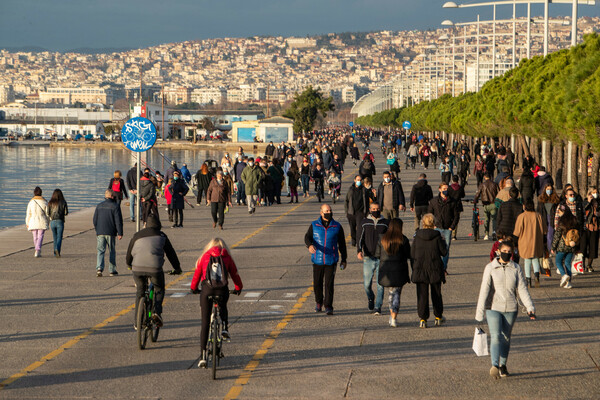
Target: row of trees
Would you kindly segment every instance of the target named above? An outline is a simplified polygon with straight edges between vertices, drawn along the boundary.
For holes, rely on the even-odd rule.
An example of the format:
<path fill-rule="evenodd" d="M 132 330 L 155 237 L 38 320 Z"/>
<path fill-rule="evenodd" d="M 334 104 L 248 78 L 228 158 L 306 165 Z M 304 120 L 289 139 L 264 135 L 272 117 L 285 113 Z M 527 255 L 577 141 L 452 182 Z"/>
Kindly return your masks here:
<path fill-rule="evenodd" d="M 594 153 L 592 173 L 592 184 L 597 185 L 600 144 L 600 37 L 596 34 L 585 35 L 583 43 L 570 49 L 553 53 L 545 57 L 540 56 L 523 60 L 518 67 L 501 76 L 489 81 L 476 93 L 466 93 L 456 97 L 446 94 L 435 100 L 421 102 L 411 107 L 390 110 L 359 118 L 356 123 L 366 126 L 400 128 L 403 121 L 409 120 L 415 130 L 463 135 L 470 138 L 488 138 L 514 144 L 513 149 L 519 156 L 531 154 L 538 160 L 544 159 L 554 175 L 564 182 L 568 181 L 585 191 L 588 185 L 587 160 L 590 151 Z M 572 163 L 563 169 L 565 159 Z"/>

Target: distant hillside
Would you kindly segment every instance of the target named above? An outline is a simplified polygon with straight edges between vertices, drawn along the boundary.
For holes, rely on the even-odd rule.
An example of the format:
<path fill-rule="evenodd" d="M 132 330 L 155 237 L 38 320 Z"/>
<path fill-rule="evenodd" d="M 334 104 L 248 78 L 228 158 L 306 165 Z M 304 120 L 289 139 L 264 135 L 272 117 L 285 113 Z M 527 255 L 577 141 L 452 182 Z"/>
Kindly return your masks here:
<path fill-rule="evenodd" d="M 133 48 L 113 48 L 109 47 L 105 48 L 95 48 L 83 47 L 81 48 L 71 49 L 64 51 L 60 51 L 60 53 L 68 53 L 91 54 L 108 54 L 118 52 L 125 52 L 135 49 Z M 15 47 L 0 47 L 0 50 L 5 50 L 12 53 L 21 52 L 39 53 L 44 52 L 56 52 L 39 46 L 17 46 Z"/>

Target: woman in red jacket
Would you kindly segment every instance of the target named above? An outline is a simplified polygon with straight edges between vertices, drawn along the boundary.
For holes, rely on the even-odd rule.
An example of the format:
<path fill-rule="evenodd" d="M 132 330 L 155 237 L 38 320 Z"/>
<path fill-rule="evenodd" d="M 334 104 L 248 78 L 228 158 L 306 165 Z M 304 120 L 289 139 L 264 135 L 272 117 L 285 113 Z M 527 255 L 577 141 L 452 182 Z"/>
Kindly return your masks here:
<path fill-rule="evenodd" d="M 228 330 L 228 314 L 227 305 L 229 294 L 228 281 L 229 277 L 234 281 L 235 291 L 239 295 L 243 287 L 241 279 L 238 274 L 236 265 L 225 242 L 219 238 L 214 238 L 208 243 L 204 249 L 203 254 L 197 261 L 196 268 L 191 285 L 191 290 L 197 294 L 200 285 L 201 291 L 200 301 L 201 309 L 202 324 L 201 333 L 201 346 L 202 354 L 198 367 L 206 367 L 207 354 L 206 349 L 208 338 L 212 305 L 208 298 L 210 296 L 220 296 L 219 306 L 221 318 L 224 325 L 222 332 L 222 336 L 227 339 L 230 337 Z"/>

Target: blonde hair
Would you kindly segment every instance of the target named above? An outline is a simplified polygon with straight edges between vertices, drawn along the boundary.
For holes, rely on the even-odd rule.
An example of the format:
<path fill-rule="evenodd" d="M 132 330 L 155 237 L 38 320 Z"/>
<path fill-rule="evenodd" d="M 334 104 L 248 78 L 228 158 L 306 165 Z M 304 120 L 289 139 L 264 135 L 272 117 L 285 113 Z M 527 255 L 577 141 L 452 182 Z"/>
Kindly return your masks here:
<path fill-rule="evenodd" d="M 232 259 L 233 259 L 231 252 L 229 248 L 223 239 L 217 237 L 210 240 L 209 241 L 205 246 L 200 257 L 200 258 L 210 250 L 211 248 L 216 247 L 227 250 L 227 252 Z"/>
<path fill-rule="evenodd" d="M 430 213 L 426 214 L 422 217 L 422 228 L 425 229 L 432 229 L 435 227 L 434 222 L 434 215 Z"/>

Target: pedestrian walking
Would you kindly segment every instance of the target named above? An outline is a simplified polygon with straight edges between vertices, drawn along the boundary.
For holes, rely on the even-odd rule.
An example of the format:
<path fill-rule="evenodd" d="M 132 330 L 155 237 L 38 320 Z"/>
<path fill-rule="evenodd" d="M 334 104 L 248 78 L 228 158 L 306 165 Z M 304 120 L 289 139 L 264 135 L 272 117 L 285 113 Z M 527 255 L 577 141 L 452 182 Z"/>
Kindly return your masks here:
<path fill-rule="evenodd" d="M 302 164 L 300 168 L 302 188 L 303 192 L 303 197 L 308 197 L 309 193 L 310 179 L 311 172 L 310 165 L 308 159 L 304 158 L 302 162 Z"/>
<path fill-rule="evenodd" d="M 353 161 L 353 165 L 355 165 L 355 167 L 360 160 L 360 156 L 359 149 L 356 143 L 353 143 L 352 147 L 350 149 L 350 154 Z"/>
<path fill-rule="evenodd" d="M 376 197 L 383 215 L 386 219 L 390 220 L 394 218 L 398 218 L 399 210 L 405 211 L 405 198 L 401 182 L 398 180 L 393 180 L 390 172 L 386 170 L 383 174 L 383 181 L 378 188 Z"/>
<path fill-rule="evenodd" d="M 497 219 L 497 232 L 503 234 L 504 236 L 511 235 L 516 243 L 516 237 L 514 237 L 513 233 L 517 218 L 523 211 L 522 205 L 519 199 L 519 190 L 515 187 L 511 187 L 509 191 L 510 199 L 501 204 L 498 210 Z"/>
<path fill-rule="evenodd" d="M 105 195 L 105 201 L 97 204 L 93 218 L 93 222 L 97 238 L 97 255 L 96 272 L 98 277 L 101 277 L 105 266 L 105 257 L 106 247 L 109 246 L 109 268 L 110 276 L 114 276 L 118 275 L 116 261 L 116 239 L 121 240 L 123 233 L 123 222 L 121 210 L 114 198 L 113 190 L 106 190 Z"/>
<path fill-rule="evenodd" d="M 482 156 L 479 154 L 477 154 L 476 157 L 473 173 L 476 177 L 477 188 L 480 188 L 479 187 L 483 181 L 484 177 L 485 170 L 485 166 L 483 162 Z"/>
<path fill-rule="evenodd" d="M 209 186 L 212 179 L 212 176 L 209 171 L 207 163 L 203 163 L 200 168 L 197 172 L 196 177 L 198 194 L 197 195 L 197 206 L 201 205 L 202 198 L 204 193 L 205 199 L 205 204 L 208 205 L 208 197 L 206 197 L 207 191 Z"/>
<path fill-rule="evenodd" d="M 429 203 L 433 196 L 431 187 L 428 183 L 426 174 L 423 173 L 419 175 L 419 179 L 413 187 L 411 191 L 409 204 L 411 212 L 415 212 L 415 231 L 418 229 L 423 215 L 427 213 Z"/>
<path fill-rule="evenodd" d="M 444 323 L 445 319 L 443 315 L 443 300 L 441 290 L 441 285 L 446 282 L 444 264 L 442 257 L 447 256 L 448 248 L 444 239 L 439 231 L 435 229 L 434 215 L 430 213 L 423 215 L 422 221 L 423 227 L 417 231 L 411 248 L 412 268 L 412 272 L 411 281 L 417 285 L 417 301 L 418 315 L 420 319 L 419 328 L 427 328 L 427 321 L 430 315 L 429 302 L 429 294 L 430 290 L 435 319 L 435 325 L 440 325 Z"/>
<path fill-rule="evenodd" d="M 170 167 L 167 169 L 165 177 L 166 180 L 173 179 L 175 171 L 180 172 L 179 168 L 178 168 L 176 163 L 174 159 L 173 161 L 172 159 Z"/>
<path fill-rule="evenodd" d="M 586 264 L 586 268 L 587 272 L 593 272 L 592 262 L 598 257 L 599 234 L 600 224 L 600 202 L 598 199 L 598 191 L 596 187 L 589 187 L 586 199 L 584 203 L 585 222 L 581 242 L 581 248 Z"/>
<path fill-rule="evenodd" d="M 378 280 L 379 285 L 389 289 L 389 305 L 390 313 L 389 324 L 392 328 L 397 326 L 397 322 L 396 318 L 400 308 L 400 300 L 402 289 L 405 284 L 410 282 L 408 262 L 411 258 L 411 247 L 408 239 L 403 233 L 403 220 L 396 218 L 389 220 L 388 229 L 380 240 L 380 249 L 381 253 Z"/>
<path fill-rule="evenodd" d="M 417 146 L 414 142 L 410 144 L 410 146 L 407 151 L 407 155 L 409 158 L 412 169 L 415 169 L 416 164 L 418 155 L 419 155 L 419 151 Z"/>
<path fill-rule="evenodd" d="M 551 257 L 549 257 L 555 230 L 555 217 L 556 209 L 560 201 L 560 199 L 554 188 L 553 184 L 547 182 L 542 189 L 542 193 L 538 197 L 538 204 L 536 210 L 546 222 L 547 226 L 547 232 L 545 244 L 546 244 L 546 249 L 544 257 L 548 261 L 546 263 L 542 260 L 545 266 L 545 273 L 549 278 L 551 275 Z"/>
<path fill-rule="evenodd" d="M 380 259 L 381 252 L 379 244 L 380 238 L 387 230 L 389 221 L 381 217 L 381 211 L 378 203 L 371 203 L 369 209 L 369 215 L 362 220 L 358 228 L 357 243 L 357 256 L 359 260 L 363 262 L 363 280 L 365 292 L 368 300 L 368 310 L 373 311 L 375 315 L 381 315 L 381 308 L 383 303 L 384 289 L 378 282 Z M 372 281 L 375 276 L 377 288 L 377 295 L 375 295 L 372 289 Z"/>
<path fill-rule="evenodd" d="M 578 228 L 577 220 L 568 206 L 562 204 L 557 207 L 556 215 L 558 218 L 558 222 L 556 226 L 552 244 L 551 254 L 556 255 L 555 263 L 562 277 L 560 283 L 560 287 L 571 290 L 572 286 L 571 282 L 572 278 L 571 264 L 574 253 L 577 251 L 580 238 L 580 234 Z"/>
<path fill-rule="evenodd" d="M 137 163 L 135 163 L 133 167 L 128 171 L 126 178 L 127 184 L 129 191 L 130 197 L 129 195 L 130 207 L 130 221 L 135 223 L 136 213 L 135 209 L 137 200 L 137 176 L 136 178 L 137 170 Z M 140 171 L 140 177 L 142 176 Z"/>
<path fill-rule="evenodd" d="M 42 196 L 42 189 L 39 187 L 35 187 L 33 192 L 34 196 L 28 203 L 26 214 L 26 226 L 28 231 L 32 232 L 35 252 L 34 253 L 34 257 L 41 257 L 41 249 L 45 232 L 49 227 L 50 222 L 46 213 L 47 205 L 47 201 Z"/>
<path fill-rule="evenodd" d="M 352 246 L 356 246 L 357 240 L 357 231 L 360 224 L 369 210 L 370 198 L 372 196 L 371 191 L 365 190 L 360 175 L 355 175 L 354 183 L 348 190 L 345 201 L 345 210 L 350 227 L 351 241 Z"/>
<path fill-rule="evenodd" d="M 523 204 L 528 200 L 533 201 L 535 194 L 535 179 L 531 170 L 525 169 L 522 174 L 519 180 L 518 184 L 518 188 L 521 193 Z"/>
<path fill-rule="evenodd" d="M 50 221 L 49 226 L 53 234 L 54 252 L 55 257 L 60 258 L 61 252 L 65 220 L 65 216 L 68 215 L 68 206 L 62 191 L 59 189 L 55 189 L 49 202 L 46 209 L 46 213 Z"/>
<path fill-rule="evenodd" d="M 234 166 L 235 180 L 236 185 L 238 189 L 237 191 L 236 200 L 237 205 L 246 205 L 245 185 L 241 178 L 243 171 L 246 167 L 248 158 L 243 156 L 243 159 L 237 159 Z"/>
<path fill-rule="evenodd" d="M 223 171 L 218 170 L 216 174 L 216 179 L 212 180 L 209 186 L 207 193 L 208 202 L 211 207 L 211 213 L 213 220 L 213 229 L 218 225 L 221 230 L 223 230 L 225 208 L 232 205 L 231 200 L 230 190 L 228 185 L 223 178 Z"/>
<path fill-rule="evenodd" d="M 276 200 L 277 204 L 281 204 L 281 192 L 284 180 L 283 169 L 279 165 L 279 160 L 274 160 L 270 162 L 267 171 L 273 182 L 273 197 L 270 202 L 275 202 Z"/>
<path fill-rule="evenodd" d="M 169 222 L 173 222 L 173 213 L 174 215 L 172 204 L 172 195 L 170 189 L 173 183 L 173 180 L 171 179 L 164 188 L 164 195 L 167 205 L 168 216 L 168 220 Z"/>
<path fill-rule="evenodd" d="M 256 205 L 258 198 L 258 194 L 259 186 L 261 182 L 262 178 L 262 174 L 259 167 L 255 165 L 254 159 L 251 157 L 248 158 L 248 162 L 241 175 L 241 180 L 244 184 L 248 209 L 249 214 L 253 214 L 256 209 Z"/>
<path fill-rule="evenodd" d="M 145 225 L 148 215 L 154 214 L 158 217 L 157 199 L 156 194 L 156 187 L 152 180 L 149 172 L 144 172 L 143 176 L 140 179 L 140 196 L 142 207 L 142 220 Z"/>
<path fill-rule="evenodd" d="M 109 181 L 108 189 L 111 189 L 115 194 L 115 198 L 118 204 L 120 205 L 123 199 L 129 198 L 125 184 L 122 178 L 122 174 L 120 170 L 116 170 L 114 173 L 114 177 Z"/>
<path fill-rule="evenodd" d="M 540 214 L 535 211 L 535 207 L 533 201 L 529 199 L 524 202 L 523 208 L 524 212 L 517 217 L 513 234 L 518 240 L 519 255 L 523 260 L 522 262 L 529 287 L 533 287 L 532 283 L 531 268 L 533 265 L 535 280 L 535 287 L 539 287 L 540 267 L 539 259 L 544 257 L 545 252 L 544 243 L 545 236 L 547 232 L 547 223 Z"/>
<path fill-rule="evenodd" d="M 171 185 L 169 189 L 172 197 L 171 206 L 173 210 L 173 216 L 174 224 L 171 226 L 174 228 L 183 228 L 183 211 L 185 207 L 185 195 L 188 193 L 189 189 L 184 180 L 183 180 L 179 171 L 175 171 L 173 175 L 173 180 Z"/>
<path fill-rule="evenodd" d="M 192 177 L 191 173 L 188 168 L 186 163 L 183 163 L 181 168 L 180 170 L 181 174 L 181 178 L 186 182 L 186 185 L 189 185 L 191 181 Z"/>
<path fill-rule="evenodd" d="M 341 256 L 340 269 L 345 270 L 347 263 L 347 251 L 344 230 L 340 223 L 334 220 L 331 208 L 328 204 L 323 204 L 320 209 L 320 218 L 312 222 L 305 235 L 305 243 L 311 255 L 311 260 L 313 264 L 313 284 L 316 304 L 315 308 L 315 312 L 321 312 L 324 308 L 327 315 L 333 315 L 334 282 L 337 264 Z"/>
<path fill-rule="evenodd" d="M 300 178 L 300 173 L 297 165 L 295 160 L 292 160 L 288 169 L 287 173 L 289 188 L 291 195 L 291 199 L 289 203 L 293 203 L 295 197 L 295 202 L 298 203 L 298 186 Z"/>
<path fill-rule="evenodd" d="M 368 177 L 368 178 L 372 179 L 373 175 L 377 174 L 376 173 L 376 169 L 373 160 L 372 162 L 370 157 L 367 157 L 371 154 L 365 154 L 365 158 L 361 163 L 359 167 L 359 174 L 363 180 L 364 179 Z"/>
<path fill-rule="evenodd" d="M 458 214 L 458 220 L 455 228 L 452 232 L 452 240 L 457 240 L 457 232 L 461 215 L 464 210 L 464 208 L 462 204 L 462 200 L 465 196 L 464 184 L 466 184 L 466 180 L 463 181 L 463 183 L 459 183 L 459 178 L 456 174 L 452 178 L 452 183 L 449 187 L 449 195 L 456 203 Z"/>
<path fill-rule="evenodd" d="M 452 173 L 452 165 L 451 165 L 449 156 L 445 156 L 442 162 L 440 162 L 439 169 L 441 173 L 441 180 L 447 184 L 451 183 L 450 182 L 451 177 Z"/>
<path fill-rule="evenodd" d="M 479 200 L 481 200 L 483 206 L 484 219 L 484 240 L 488 240 L 490 231 L 490 221 L 492 228 L 492 240 L 496 240 L 496 231 L 497 223 L 496 225 L 497 208 L 495 203 L 495 199 L 499 191 L 499 187 L 495 182 L 491 180 L 491 176 L 486 172 L 483 177 L 483 182 L 479 185 L 473 201 L 476 206 Z"/>
<path fill-rule="evenodd" d="M 447 271 L 452 231 L 456 229 L 459 218 L 458 206 L 455 200 L 449 196 L 449 186 L 443 182 L 439 184 L 439 195 L 429 201 L 428 212 L 429 213 L 433 214 L 435 220 L 434 224 L 436 228 L 441 234 L 447 245 L 447 250 L 443 256 L 444 271 Z"/>
<path fill-rule="evenodd" d="M 508 239 L 500 244 L 500 256 L 496 258 L 486 266 L 483 275 L 477 306 L 475 320 L 481 324 L 485 316 L 489 328 L 490 338 L 490 353 L 492 366 L 490 370 L 491 377 L 495 379 L 508 377 L 509 373 L 506 366 L 510 348 L 512 330 L 517 317 L 518 307 L 517 293 L 527 310 L 530 320 L 536 320 L 534 305 L 528 290 L 521 267 L 516 262 L 511 261 L 514 251 L 514 244 Z"/>

